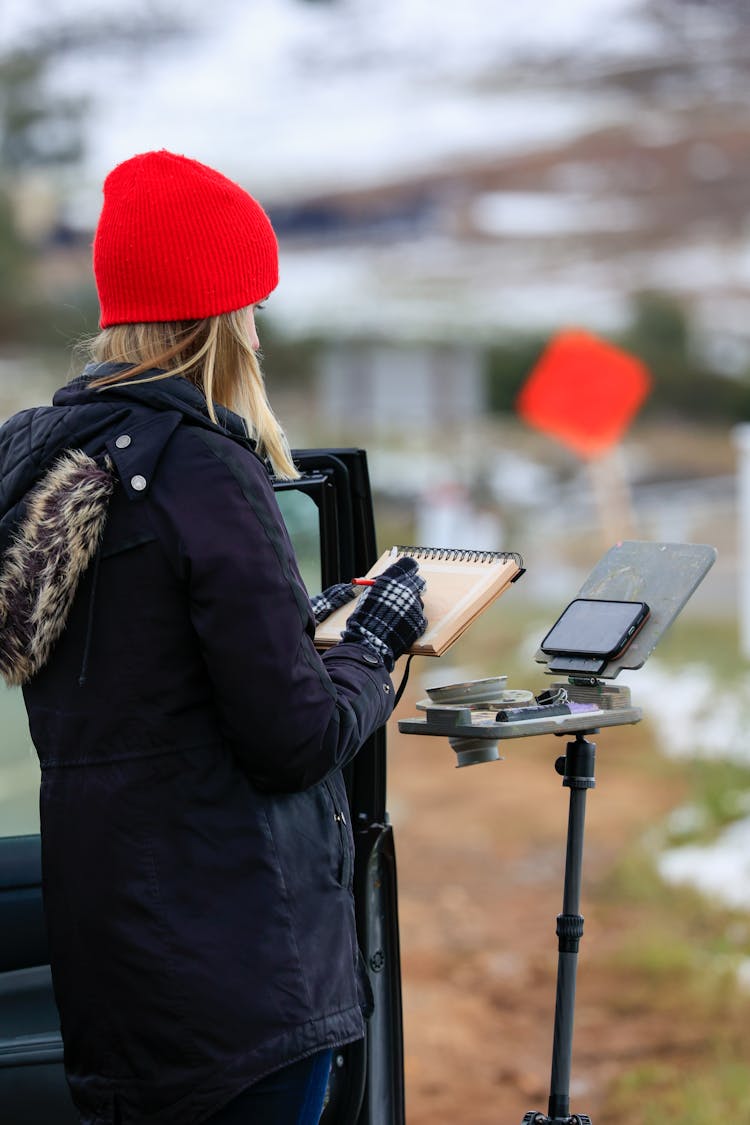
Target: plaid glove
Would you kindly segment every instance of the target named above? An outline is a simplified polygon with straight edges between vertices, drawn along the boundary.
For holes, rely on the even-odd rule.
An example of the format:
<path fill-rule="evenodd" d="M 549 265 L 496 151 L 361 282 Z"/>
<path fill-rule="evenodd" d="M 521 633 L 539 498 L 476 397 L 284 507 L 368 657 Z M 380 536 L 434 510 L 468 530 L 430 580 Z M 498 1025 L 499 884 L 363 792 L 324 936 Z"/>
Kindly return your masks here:
<path fill-rule="evenodd" d="M 424 580 L 417 575 L 418 564 L 414 559 L 406 557 L 394 563 L 375 579 L 374 585 L 368 589 L 351 615 L 342 634 L 342 641 L 360 643 L 372 649 L 382 657 L 388 670 L 392 671 L 396 659 L 405 652 L 424 631 L 427 625 L 420 596 L 425 587 Z"/>
<path fill-rule="evenodd" d="M 328 588 L 310 599 L 316 624 L 319 624 L 338 608 L 356 596 L 357 588 L 349 582 L 342 582 Z"/>

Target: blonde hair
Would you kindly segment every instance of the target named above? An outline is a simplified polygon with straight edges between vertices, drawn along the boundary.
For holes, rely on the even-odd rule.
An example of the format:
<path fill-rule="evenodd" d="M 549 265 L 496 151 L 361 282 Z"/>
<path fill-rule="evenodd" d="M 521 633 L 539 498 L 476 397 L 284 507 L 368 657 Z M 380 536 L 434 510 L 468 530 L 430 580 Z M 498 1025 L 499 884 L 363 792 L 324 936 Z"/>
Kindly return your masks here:
<path fill-rule="evenodd" d="M 102 389 L 126 380 L 130 383 L 149 383 L 178 375 L 185 377 L 204 394 L 210 419 L 217 424 L 216 404 L 232 410 L 243 419 L 260 455 L 268 458 L 277 477 L 284 479 L 296 479 L 300 475 L 293 463 L 287 439 L 268 401 L 262 372 L 248 333 L 247 310 L 242 309 L 194 321 L 173 321 L 114 325 L 104 329 L 90 343 L 90 353 L 93 361 L 128 364 L 126 370 L 91 380 L 91 388 Z M 161 371 L 142 378 L 137 377 L 156 368 Z"/>

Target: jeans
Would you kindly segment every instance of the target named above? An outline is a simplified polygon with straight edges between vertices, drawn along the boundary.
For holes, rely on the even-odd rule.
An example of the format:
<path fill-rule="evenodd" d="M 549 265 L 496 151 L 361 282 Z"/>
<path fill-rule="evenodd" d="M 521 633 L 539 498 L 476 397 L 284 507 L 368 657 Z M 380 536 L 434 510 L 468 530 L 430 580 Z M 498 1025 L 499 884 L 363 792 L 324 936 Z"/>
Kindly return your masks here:
<path fill-rule="evenodd" d="M 204 1125 L 317 1125 L 321 1116 L 333 1052 L 328 1049 L 278 1070 L 250 1086 L 206 1121 Z"/>

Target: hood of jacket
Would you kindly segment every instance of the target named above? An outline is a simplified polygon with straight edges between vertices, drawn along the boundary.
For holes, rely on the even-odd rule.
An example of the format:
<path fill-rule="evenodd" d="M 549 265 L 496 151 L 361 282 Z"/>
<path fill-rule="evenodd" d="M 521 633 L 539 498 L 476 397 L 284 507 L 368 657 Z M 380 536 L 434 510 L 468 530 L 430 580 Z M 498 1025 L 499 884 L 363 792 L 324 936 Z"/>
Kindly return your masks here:
<path fill-rule="evenodd" d="M 154 469 L 175 427 L 183 422 L 219 431 L 253 449 L 241 418 L 224 408 L 217 409 L 218 426 L 208 415 L 205 399 L 198 389 L 181 377 L 165 377 L 153 383 L 120 383 L 101 391 L 90 388 L 91 379 L 125 369 L 123 364 L 90 364 L 79 377 L 55 392 L 52 405 L 24 410 L 10 418 L 0 429 L 0 673 L 9 685 L 24 684 L 44 665 L 65 624 L 78 584 L 95 557 L 104 530 L 109 500 L 118 480 L 128 481 L 128 451 L 117 446 L 116 435 L 137 428 L 147 444 L 146 462 Z"/>

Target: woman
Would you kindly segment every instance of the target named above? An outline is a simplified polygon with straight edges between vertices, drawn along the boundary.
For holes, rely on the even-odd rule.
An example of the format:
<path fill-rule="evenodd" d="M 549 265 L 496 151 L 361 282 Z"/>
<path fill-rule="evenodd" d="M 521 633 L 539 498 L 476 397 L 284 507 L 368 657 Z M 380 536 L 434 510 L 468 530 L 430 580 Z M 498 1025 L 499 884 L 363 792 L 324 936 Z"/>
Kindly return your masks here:
<path fill-rule="evenodd" d="M 280 477 L 297 475 L 285 439 L 268 404 L 256 358 L 255 308 L 277 284 L 277 244 L 266 213 L 242 188 L 195 161 L 163 151 L 139 155 L 112 170 L 93 247 L 102 331 L 93 346 L 94 361 L 47 406 L 16 414 L 0 431 L 0 667 L 8 683 L 22 683 L 32 736 L 40 758 L 43 880 L 52 969 L 71 1091 L 84 1125 L 186 1125 L 207 1121 L 306 1125 L 319 1119 L 332 1049 L 363 1035 L 351 883 L 351 836 L 341 769 L 393 709 L 392 663 L 425 628 L 415 562 L 392 568 L 362 598 L 340 643 L 320 657 L 312 644 L 315 620 L 270 483 L 265 457 Z M 343 585 L 315 599 L 318 619 L 350 594 Z"/>

